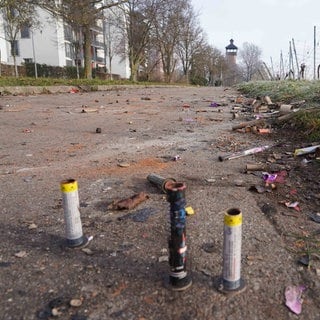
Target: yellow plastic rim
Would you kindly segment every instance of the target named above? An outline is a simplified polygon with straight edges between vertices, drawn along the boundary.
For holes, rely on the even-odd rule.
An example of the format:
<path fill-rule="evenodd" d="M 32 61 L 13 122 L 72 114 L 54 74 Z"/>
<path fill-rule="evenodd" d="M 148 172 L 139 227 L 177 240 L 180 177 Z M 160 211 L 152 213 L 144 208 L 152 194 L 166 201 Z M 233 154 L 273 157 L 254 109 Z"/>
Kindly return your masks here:
<path fill-rule="evenodd" d="M 224 217 L 224 223 L 226 226 L 233 227 L 240 226 L 242 223 L 242 215 L 241 211 L 238 211 L 235 209 L 227 211 Z"/>
<path fill-rule="evenodd" d="M 61 191 L 64 192 L 68 193 L 69 192 L 73 192 L 78 190 L 78 186 L 77 181 L 73 179 L 69 179 L 61 182 Z"/>

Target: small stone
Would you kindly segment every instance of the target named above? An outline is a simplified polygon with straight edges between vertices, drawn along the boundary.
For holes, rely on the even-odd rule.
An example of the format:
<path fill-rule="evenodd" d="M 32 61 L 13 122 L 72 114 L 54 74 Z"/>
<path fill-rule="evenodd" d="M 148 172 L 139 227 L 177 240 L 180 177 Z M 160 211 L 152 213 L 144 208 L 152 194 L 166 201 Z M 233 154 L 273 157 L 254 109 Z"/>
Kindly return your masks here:
<path fill-rule="evenodd" d="M 96 128 L 96 133 L 101 133 L 102 132 L 101 128 Z"/>
<path fill-rule="evenodd" d="M 244 182 L 243 180 L 239 179 L 238 179 L 234 181 L 235 185 L 238 186 L 243 186 Z"/>
<path fill-rule="evenodd" d="M 255 282 L 253 286 L 253 291 L 257 292 L 258 291 L 260 290 L 260 284 L 257 282 Z"/>
<path fill-rule="evenodd" d="M 83 248 L 82 251 L 88 255 L 93 255 L 93 251 L 91 249 L 87 248 Z"/>
<path fill-rule="evenodd" d="M 28 227 L 29 230 L 36 229 L 37 227 L 37 225 L 33 223 L 31 223 Z"/>
<path fill-rule="evenodd" d="M 51 311 L 52 316 L 57 317 L 61 315 L 62 314 L 57 308 L 53 308 Z"/>
<path fill-rule="evenodd" d="M 70 302 L 70 306 L 75 307 L 80 307 L 82 304 L 82 300 L 80 299 L 72 299 Z"/>

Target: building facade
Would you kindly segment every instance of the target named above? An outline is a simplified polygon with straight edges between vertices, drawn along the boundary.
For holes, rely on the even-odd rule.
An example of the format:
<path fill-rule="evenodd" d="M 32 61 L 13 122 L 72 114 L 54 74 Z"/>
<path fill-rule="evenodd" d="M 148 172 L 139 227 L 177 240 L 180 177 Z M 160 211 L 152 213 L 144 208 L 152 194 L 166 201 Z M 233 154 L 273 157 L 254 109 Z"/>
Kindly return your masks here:
<path fill-rule="evenodd" d="M 40 25 L 37 29 L 28 28 L 24 28 L 19 34 L 13 48 L 10 42 L 6 40 L 5 26 L 5 22 L 1 14 L 0 18 L 0 59 L 2 64 L 14 65 L 12 50 L 14 48 L 16 55 L 16 61 L 17 65 L 21 65 L 25 63 L 35 62 L 39 64 L 43 64 L 62 67 L 69 66 L 84 66 L 84 59 L 81 32 L 76 33 L 71 27 L 64 23 L 62 19 L 54 18 L 47 12 L 38 8 L 38 13 Z M 130 73 L 128 60 L 118 55 L 114 55 L 111 60 L 108 56 L 108 47 L 111 43 L 107 37 L 106 28 L 107 21 L 104 19 L 99 19 L 91 29 L 92 43 L 91 41 L 92 67 L 108 72 L 112 68 L 111 72 L 121 78 L 125 79 L 129 78 Z M 114 33 L 114 30 L 109 31 L 110 35 Z"/>

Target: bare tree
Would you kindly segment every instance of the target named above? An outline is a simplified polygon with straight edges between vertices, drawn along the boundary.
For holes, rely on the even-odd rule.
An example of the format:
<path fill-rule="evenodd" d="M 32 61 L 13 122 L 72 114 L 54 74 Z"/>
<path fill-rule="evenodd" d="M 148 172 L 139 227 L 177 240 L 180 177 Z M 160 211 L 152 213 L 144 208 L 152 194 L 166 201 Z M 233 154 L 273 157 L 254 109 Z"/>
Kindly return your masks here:
<path fill-rule="evenodd" d="M 253 76 L 259 73 L 259 69 L 260 69 L 262 64 L 261 59 L 262 50 L 257 46 L 251 43 L 245 42 L 243 45 L 242 50 L 239 51 L 239 56 L 242 62 L 244 77 L 245 81 L 249 81 L 252 80 Z"/>
<path fill-rule="evenodd" d="M 199 52 L 203 49 L 203 45 L 205 41 L 202 29 L 199 25 L 199 22 L 195 13 L 192 6 L 188 3 L 186 3 L 186 8 L 183 14 L 183 18 L 180 25 L 180 34 L 178 42 L 176 48 L 177 55 L 179 56 L 181 64 L 182 64 L 183 74 L 187 82 L 189 82 L 189 74 L 192 64 L 192 58 Z"/>
<path fill-rule="evenodd" d="M 225 59 L 221 51 L 217 49 L 206 43 L 203 43 L 199 49 L 193 54 L 192 59 L 192 63 L 190 73 L 190 80 L 192 84 L 203 85 L 221 85 L 222 79 L 222 75 L 226 68 L 226 64 Z"/>
<path fill-rule="evenodd" d="M 126 42 L 126 47 L 125 54 L 128 58 L 130 67 L 130 79 L 134 81 L 138 80 L 139 71 L 145 66 L 148 54 L 148 49 L 152 36 L 154 24 L 154 21 L 158 13 L 160 7 L 163 0 L 130 0 L 120 6 L 122 11 L 118 14 L 119 27 L 122 27 L 122 31 Z"/>
<path fill-rule="evenodd" d="M 125 50 L 125 41 L 120 27 L 119 29 L 119 22 L 118 17 L 111 8 L 105 17 L 103 26 L 104 30 L 104 41 L 106 65 L 110 75 L 110 79 L 113 80 L 112 71 L 112 62 L 115 55 L 123 56 L 123 59 L 126 59 L 124 54 Z M 121 22 L 123 25 L 123 20 Z"/>
<path fill-rule="evenodd" d="M 1 13 L 3 17 L 5 29 L 5 38 L 10 44 L 10 52 L 13 58 L 15 74 L 17 78 L 19 75 L 16 59 L 16 57 L 18 54 L 18 40 L 20 36 L 20 33 L 23 28 L 27 28 L 36 27 L 38 24 L 37 16 L 35 6 L 27 3 L 23 0 L 0 0 L 0 7 Z"/>
<path fill-rule="evenodd" d="M 103 11 L 127 2 L 127 0 L 111 1 L 113 0 L 62 0 L 58 1 L 52 0 L 28 0 L 38 5 L 57 17 L 63 19 L 63 21 L 80 30 L 83 36 L 84 47 L 85 73 L 85 78 L 92 79 L 92 54 L 91 49 L 92 35 L 91 30 L 98 20 L 103 18 Z"/>
<path fill-rule="evenodd" d="M 181 37 L 182 31 L 180 28 L 183 22 L 184 18 L 184 14 L 186 10 L 190 5 L 190 1 L 180 0 L 173 1 L 168 0 L 164 1 L 161 9 L 157 15 L 155 25 L 155 33 L 158 49 L 161 55 L 162 65 L 166 82 L 171 82 L 173 73 L 175 71 L 178 61 L 178 57 L 176 53 L 177 46 Z"/>

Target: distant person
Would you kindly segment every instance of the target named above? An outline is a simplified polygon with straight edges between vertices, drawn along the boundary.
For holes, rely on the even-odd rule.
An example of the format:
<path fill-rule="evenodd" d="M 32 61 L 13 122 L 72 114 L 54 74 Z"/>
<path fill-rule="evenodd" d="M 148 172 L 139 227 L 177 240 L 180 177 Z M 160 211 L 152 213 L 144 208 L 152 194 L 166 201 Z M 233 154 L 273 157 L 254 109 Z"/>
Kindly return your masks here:
<path fill-rule="evenodd" d="M 300 67 L 300 74 L 302 79 L 304 79 L 305 74 L 305 70 L 306 66 L 303 62 Z"/>

